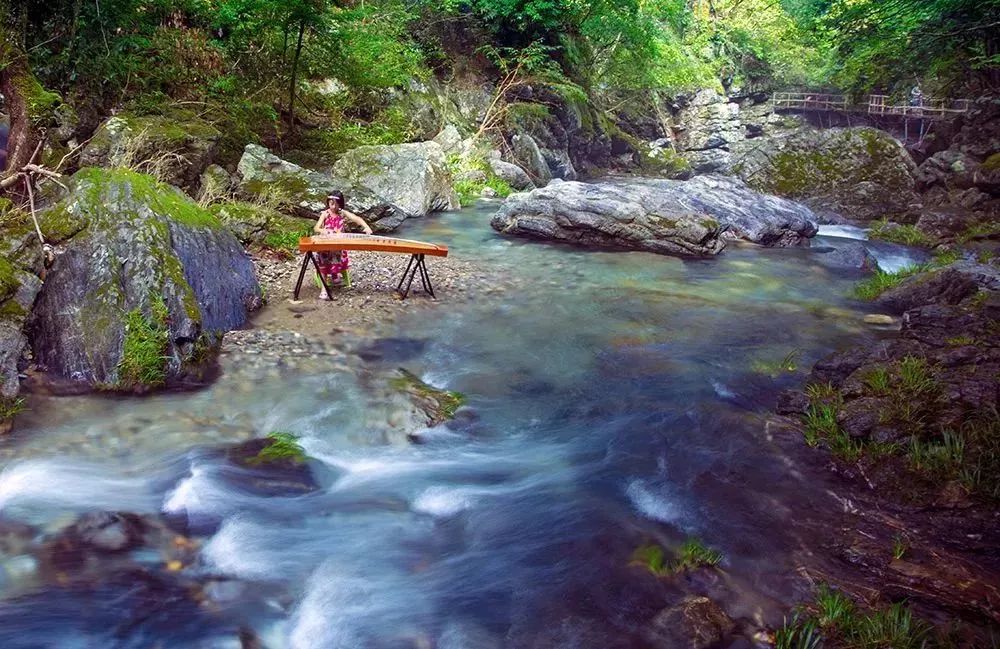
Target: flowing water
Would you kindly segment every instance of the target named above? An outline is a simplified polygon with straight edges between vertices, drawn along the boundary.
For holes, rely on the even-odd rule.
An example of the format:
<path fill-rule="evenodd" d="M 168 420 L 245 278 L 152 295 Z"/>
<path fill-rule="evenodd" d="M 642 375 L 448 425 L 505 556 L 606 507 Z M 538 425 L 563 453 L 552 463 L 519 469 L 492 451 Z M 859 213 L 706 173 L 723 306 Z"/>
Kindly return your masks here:
<path fill-rule="evenodd" d="M 687 593 L 709 593 L 734 617 L 773 625 L 807 587 L 796 573 L 800 554 L 819 541 L 795 523 L 825 498 L 768 437 L 763 419 L 779 389 L 801 383 L 805 368 L 832 349 L 886 334 L 862 323 L 865 307 L 849 297 L 854 277 L 824 267 L 816 250 L 732 246 L 716 259 L 690 261 L 643 253 L 590 252 L 501 238 L 488 228 L 489 203 L 407 224 L 399 236 L 446 242 L 457 256 L 503 270 L 519 287 L 466 303 L 404 316 L 392 338 L 339 341 L 331 347 L 309 347 L 293 358 L 228 353 L 220 381 L 203 391 L 131 399 L 32 396 L 18 431 L 4 442 L 0 486 L 0 633 L 1 647 L 240 647 L 236 629 L 251 629 L 265 648 L 384 647 L 644 647 L 647 621 Z M 94 509 L 131 512 L 179 525 L 192 536 L 72 572 L 47 565 L 45 542 L 82 512 Z M 215 449 L 274 430 L 299 434 L 320 488 L 307 493 L 259 491 L 236 479 Z M 457 422 L 423 433 L 421 445 L 385 431 L 394 409 L 368 378 L 403 365 L 435 386 L 463 392 L 468 401 Z M 672 551 L 691 535 L 724 553 L 721 569 L 662 579 L 629 562 L 636 547 L 653 541 Z M 813 245 L 837 248 L 859 233 L 824 231 Z M 183 546 L 183 564 L 163 566 Z M 875 250 L 886 259 L 900 250 Z"/>

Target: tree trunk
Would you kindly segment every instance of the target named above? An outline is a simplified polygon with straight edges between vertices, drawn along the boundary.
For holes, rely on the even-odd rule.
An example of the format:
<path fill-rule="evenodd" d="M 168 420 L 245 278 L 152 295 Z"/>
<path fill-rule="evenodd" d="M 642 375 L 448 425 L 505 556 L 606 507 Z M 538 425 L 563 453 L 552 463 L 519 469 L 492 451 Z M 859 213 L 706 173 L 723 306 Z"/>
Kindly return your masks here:
<path fill-rule="evenodd" d="M 295 131 L 295 123 L 294 106 L 297 87 L 297 73 L 303 42 L 305 27 L 305 21 L 300 21 L 298 32 L 297 42 L 292 65 L 289 89 L 289 98 L 288 111 L 291 131 Z"/>
<path fill-rule="evenodd" d="M 9 116 L 10 126 L 7 148 L 7 162 L 5 170 L 0 175 L 0 183 L 29 163 L 41 139 L 41 135 L 32 118 L 29 102 L 31 97 L 25 96 L 27 90 L 39 87 L 30 70 L 25 53 L 6 38 L 0 37 L 0 93 L 4 95 L 6 112 Z"/>

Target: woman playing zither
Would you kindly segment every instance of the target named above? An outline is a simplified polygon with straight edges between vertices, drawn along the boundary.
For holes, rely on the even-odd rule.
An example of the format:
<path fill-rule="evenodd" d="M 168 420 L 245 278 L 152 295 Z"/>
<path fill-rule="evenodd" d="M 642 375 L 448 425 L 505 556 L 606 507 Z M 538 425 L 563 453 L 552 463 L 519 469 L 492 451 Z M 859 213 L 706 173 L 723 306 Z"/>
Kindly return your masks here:
<path fill-rule="evenodd" d="M 334 191 L 326 198 L 326 208 L 320 215 L 314 227 L 314 232 L 320 235 L 327 235 L 343 233 L 346 227 L 346 221 L 350 221 L 361 227 L 365 234 L 372 235 L 372 229 L 362 218 L 345 209 L 345 199 L 343 193 L 339 191 Z M 349 276 L 348 271 L 350 263 L 349 256 L 347 251 L 318 252 L 318 264 L 322 277 L 317 280 L 325 279 L 334 284 L 340 283 L 342 275 L 349 286 Z M 320 299 L 326 300 L 330 299 L 323 282 L 320 280 L 321 290 Z"/>

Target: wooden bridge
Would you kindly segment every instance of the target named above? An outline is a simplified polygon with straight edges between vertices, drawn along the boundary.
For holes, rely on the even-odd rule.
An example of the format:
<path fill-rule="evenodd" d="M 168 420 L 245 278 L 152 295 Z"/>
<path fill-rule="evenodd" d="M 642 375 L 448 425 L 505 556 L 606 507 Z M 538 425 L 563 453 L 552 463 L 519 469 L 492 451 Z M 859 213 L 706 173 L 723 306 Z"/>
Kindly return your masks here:
<path fill-rule="evenodd" d="M 954 100 L 925 97 L 911 104 L 893 104 L 889 95 L 869 95 L 866 103 L 854 103 L 845 95 L 802 92 L 775 92 L 772 99 L 774 111 L 791 110 L 851 113 L 863 113 L 871 115 L 899 116 L 906 118 L 931 119 L 948 119 L 967 112 L 971 109 L 971 100 L 965 99 Z"/>

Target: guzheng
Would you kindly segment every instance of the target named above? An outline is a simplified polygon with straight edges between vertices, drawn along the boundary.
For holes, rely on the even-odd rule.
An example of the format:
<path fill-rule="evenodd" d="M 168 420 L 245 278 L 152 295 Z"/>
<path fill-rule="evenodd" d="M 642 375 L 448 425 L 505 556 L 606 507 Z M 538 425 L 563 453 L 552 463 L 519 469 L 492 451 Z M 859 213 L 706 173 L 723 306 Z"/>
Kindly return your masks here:
<path fill-rule="evenodd" d="M 294 291 L 294 299 L 298 299 L 303 281 L 310 262 L 315 268 L 320 281 L 328 293 L 331 288 L 320 272 L 316 255 L 321 252 L 346 251 L 367 251 L 409 254 L 410 259 L 396 289 L 405 300 L 415 277 L 419 272 L 424 291 L 432 297 L 436 298 L 425 261 L 425 256 L 448 257 L 448 246 L 411 240 L 380 236 L 350 233 L 340 233 L 332 235 L 318 235 L 300 238 L 299 251 L 305 253 L 300 273 Z"/>
<path fill-rule="evenodd" d="M 449 254 L 447 246 L 411 240 L 381 236 L 350 233 L 343 233 L 334 235 L 320 235 L 300 238 L 299 247 L 300 252 L 318 252 L 343 250 L 372 251 L 407 254 L 415 254 L 445 257 Z"/>

